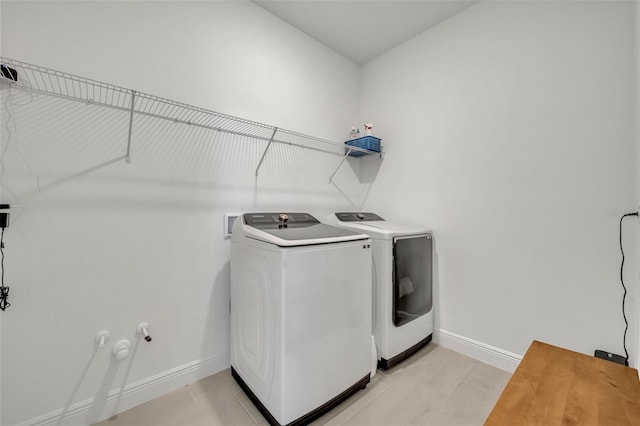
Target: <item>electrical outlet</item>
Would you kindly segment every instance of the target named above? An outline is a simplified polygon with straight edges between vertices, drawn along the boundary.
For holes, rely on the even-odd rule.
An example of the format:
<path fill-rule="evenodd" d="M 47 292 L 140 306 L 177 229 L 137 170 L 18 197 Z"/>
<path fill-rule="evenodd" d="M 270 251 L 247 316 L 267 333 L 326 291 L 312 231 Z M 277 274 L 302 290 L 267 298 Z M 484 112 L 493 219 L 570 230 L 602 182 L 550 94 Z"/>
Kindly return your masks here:
<path fill-rule="evenodd" d="M 232 230 L 234 224 L 236 219 L 240 216 L 241 216 L 241 213 L 225 213 L 224 216 L 224 225 L 223 223 L 224 229 L 224 235 L 224 239 L 227 240 L 231 238 Z"/>
<path fill-rule="evenodd" d="M 1 213 L 0 211 L 0 228 L 4 229 L 5 228 L 9 227 L 10 215 L 8 211 L 6 212 L 2 211 Z M 11 206 L 8 204 L 0 204 L 0 210 L 9 210 Z"/>
<path fill-rule="evenodd" d="M 625 357 L 616 354 L 601 350 L 595 350 L 594 357 L 602 359 L 619 364 L 627 366 L 629 365 L 627 360 Z"/>

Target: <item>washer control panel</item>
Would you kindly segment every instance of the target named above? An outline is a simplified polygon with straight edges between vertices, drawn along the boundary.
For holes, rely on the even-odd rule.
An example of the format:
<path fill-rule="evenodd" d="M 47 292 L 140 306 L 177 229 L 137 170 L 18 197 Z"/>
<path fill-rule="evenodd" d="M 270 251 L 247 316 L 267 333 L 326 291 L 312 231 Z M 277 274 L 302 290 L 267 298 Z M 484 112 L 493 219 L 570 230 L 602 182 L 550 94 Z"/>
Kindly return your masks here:
<path fill-rule="evenodd" d="M 297 224 L 302 225 L 311 225 L 320 223 L 316 218 L 306 213 L 249 213 L 244 215 L 245 224 L 260 229 L 270 229 L 275 226 L 284 224 L 291 225 Z"/>
<path fill-rule="evenodd" d="M 343 222 L 352 222 L 373 221 L 384 221 L 384 219 L 374 213 L 356 212 L 339 212 L 335 214 L 338 219 Z"/>

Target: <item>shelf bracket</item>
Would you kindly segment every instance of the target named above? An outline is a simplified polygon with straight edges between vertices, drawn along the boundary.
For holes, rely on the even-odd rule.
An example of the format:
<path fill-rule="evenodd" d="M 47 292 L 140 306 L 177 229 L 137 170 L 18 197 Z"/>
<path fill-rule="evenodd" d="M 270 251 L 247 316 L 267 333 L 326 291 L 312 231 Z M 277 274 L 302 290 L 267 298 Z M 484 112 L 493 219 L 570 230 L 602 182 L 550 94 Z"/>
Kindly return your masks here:
<path fill-rule="evenodd" d="M 125 163 L 130 165 L 131 161 L 130 150 L 131 146 L 132 130 L 133 120 L 135 101 L 135 94 L 136 94 L 135 90 L 131 90 L 131 97 L 130 116 L 127 147 L 125 158 Z"/>
<path fill-rule="evenodd" d="M 333 183 L 333 178 L 339 169 L 340 169 L 344 162 L 350 154 L 352 150 L 352 149 L 349 148 L 347 152 L 344 156 L 341 161 L 337 167 L 331 175 L 329 179 L 329 183 Z"/>
<path fill-rule="evenodd" d="M 275 135 L 279 128 L 275 127 L 272 134 L 270 139 L 263 153 L 255 172 L 255 176 L 258 177 L 258 172 L 270 147 L 273 142 Z"/>

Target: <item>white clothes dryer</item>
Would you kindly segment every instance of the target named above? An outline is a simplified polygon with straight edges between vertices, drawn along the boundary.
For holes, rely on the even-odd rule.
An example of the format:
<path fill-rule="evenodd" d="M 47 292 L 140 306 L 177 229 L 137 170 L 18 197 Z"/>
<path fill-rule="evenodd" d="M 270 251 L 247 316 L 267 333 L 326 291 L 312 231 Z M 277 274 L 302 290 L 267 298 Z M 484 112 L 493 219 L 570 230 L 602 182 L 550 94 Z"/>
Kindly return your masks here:
<path fill-rule="evenodd" d="M 433 332 L 433 241 L 431 231 L 390 222 L 373 213 L 347 212 L 339 212 L 329 216 L 327 222 L 340 227 L 369 235 L 372 241 L 373 273 L 373 317 L 372 321 L 379 368 L 387 369 L 407 358 L 431 341 Z"/>
<path fill-rule="evenodd" d="M 360 389 L 364 389 L 370 380 L 372 347 L 371 328 L 371 242 L 367 235 L 324 224 L 307 213 L 249 213 L 241 216 L 234 224 L 231 240 L 231 371 L 234 378 L 271 425 L 302 425 L 310 423 Z"/>

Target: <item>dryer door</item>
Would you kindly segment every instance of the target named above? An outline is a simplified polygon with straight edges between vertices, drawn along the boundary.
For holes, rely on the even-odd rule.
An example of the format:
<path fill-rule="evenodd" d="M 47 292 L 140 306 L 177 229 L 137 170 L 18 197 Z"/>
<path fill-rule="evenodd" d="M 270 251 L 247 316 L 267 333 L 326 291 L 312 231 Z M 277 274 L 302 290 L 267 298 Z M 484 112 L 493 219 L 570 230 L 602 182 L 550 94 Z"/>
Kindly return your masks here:
<path fill-rule="evenodd" d="M 394 238 L 393 257 L 393 321 L 395 326 L 401 326 L 431 311 L 432 307 L 432 237 L 430 233 L 420 235 L 404 236 Z"/>

